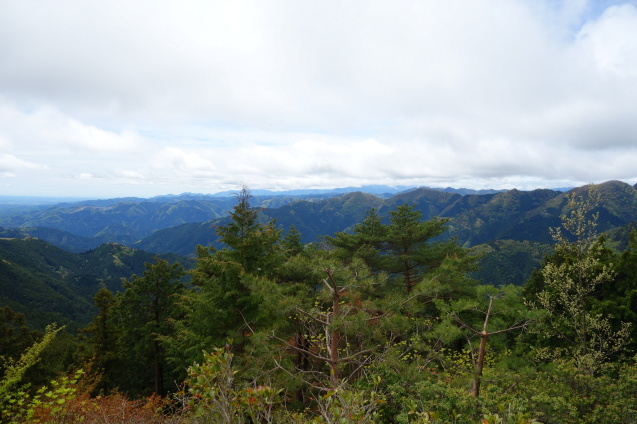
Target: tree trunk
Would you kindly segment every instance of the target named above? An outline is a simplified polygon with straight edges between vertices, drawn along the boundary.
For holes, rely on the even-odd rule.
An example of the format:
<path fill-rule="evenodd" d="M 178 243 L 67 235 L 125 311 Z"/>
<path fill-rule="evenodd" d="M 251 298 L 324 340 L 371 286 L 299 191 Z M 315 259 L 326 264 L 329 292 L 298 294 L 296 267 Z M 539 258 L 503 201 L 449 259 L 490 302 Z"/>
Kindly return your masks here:
<path fill-rule="evenodd" d="M 339 380 L 338 366 L 339 358 L 338 352 L 339 336 L 340 336 L 338 330 L 334 324 L 339 315 L 340 301 L 340 294 L 337 286 L 334 285 L 333 295 L 332 332 L 331 330 L 330 351 L 330 380 L 332 383 L 333 387 L 337 387 Z"/>
<path fill-rule="evenodd" d="M 472 392 L 474 397 L 478 399 L 480 392 L 481 380 L 483 369 L 484 363 L 484 359 L 486 351 L 487 339 L 488 335 L 486 331 L 481 332 L 481 338 L 475 372 Z"/>

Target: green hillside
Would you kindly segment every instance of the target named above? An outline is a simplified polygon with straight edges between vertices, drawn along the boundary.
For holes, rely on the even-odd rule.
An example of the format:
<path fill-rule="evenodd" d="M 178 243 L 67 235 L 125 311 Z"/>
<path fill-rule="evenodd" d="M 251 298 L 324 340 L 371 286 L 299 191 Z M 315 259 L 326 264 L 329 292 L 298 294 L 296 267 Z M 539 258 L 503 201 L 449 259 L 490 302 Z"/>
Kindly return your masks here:
<path fill-rule="evenodd" d="M 31 238 L 2 238 L 0 242 L 0 306 L 9 306 L 16 311 L 24 313 L 28 317 L 30 325 L 41 328 L 52 322 L 67 326 L 71 329 L 89 322 L 95 312 L 91 299 L 102 285 L 114 291 L 121 290 L 121 279 L 143 273 L 145 262 L 154 262 L 154 254 L 111 243 L 81 254 L 70 253 L 39 239 Z M 172 262 L 179 260 L 187 261 L 174 255 L 161 255 Z"/>

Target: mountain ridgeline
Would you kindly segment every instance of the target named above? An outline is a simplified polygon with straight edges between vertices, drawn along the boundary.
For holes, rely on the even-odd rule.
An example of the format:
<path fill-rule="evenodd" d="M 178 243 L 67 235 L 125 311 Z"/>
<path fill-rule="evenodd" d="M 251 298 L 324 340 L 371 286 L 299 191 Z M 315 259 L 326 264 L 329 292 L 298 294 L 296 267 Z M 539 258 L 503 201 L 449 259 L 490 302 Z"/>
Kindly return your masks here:
<path fill-rule="evenodd" d="M 461 245 L 474 246 L 499 240 L 509 240 L 550 243 L 551 239 L 548 228 L 558 226 L 566 204 L 566 192 L 543 189 L 528 191 L 516 190 L 462 194 L 456 191 L 419 188 L 390 195 L 381 195 L 359 192 L 351 192 L 344 194 L 311 194 L 254 196 L 252 204 L 260 209 L 260 218 L 263 222 L 275 219 L 279 227 L 287 230 L 293 225 L 302 235 L 302 241 L 306 243 L 318 241 L 320 237 L 349 229 L 364 218 L 369 208 L 375 208 L 385 220 L 390 211 L 405 203 L 414 204 L 426 220 L 436 217 L 449 218 L 448 230 L 442 237 L 455 237 Z M 66 203 L 44 208 L 40 206 L 14 213 L 0 211 L 0 237 L 36 237 L 69 251 L 79 253 L 108 242 L 114 242 L 155 253 L 175 253 L 186 256 L 193 255 L 197 245 L 216 245 L 217 237 L 214 227 L 228 222 L 228 213 L 237 201 L 232 197 L 187 194 L 179 196 L 166 196 L 149 199 L 119 199 L 90 201 L 74 204 Z M 602 201 L 598 208 L 600 215 L 598 231 L 602 232 L 632 223 L 637 215 L 637 188 L 619 181 L 610 181 L 599 185 Z"/>
<path fill-rule="evenodd" d="M 413 204 L 417 210 L 421 211 L 425 220 L 440 217 L 448 218 L 447 231 L 442 237 L 455 237 L 458 242 L 468 247 L 504 240 L 524 241 L 538 243 L 552 243 L 549 228 L 559 226 L 561 216 L 565 211 L 568 193 L 544 189 L 529 191 L 512 190 L 497 193 L 464 195 L 430 189 L 422 188 L 384 198 L 360 192 L 354 192 L 323 200 L 300 200 L 275 208 L 261 208 L 259 217 L 263 222 L 275 219 L 279 228 L 288 229 L 293 225 L 302 235 L 302 241 L 306 243 L 318 241 L 322 235 L 330 235 L 338 231 L 346 231 L 363 219 L 369 209 L 375 208 L 385 220 L 390 211 L 405 203 Z M 208 245 L 217 243 L 217 237 L 213 227 L 225 224 L 228 218 L 224 217 L 205 222 L 191 223 L 159 230 L 133 244 L 138 248 L 159 253 L 175 253 L 190 256 L 197 244 Z M 637 216 L 637 188 L 618 181 L 610 181 L 599 185 L 601 202 L 597 210 L 600 214 L 598 230 L 602 232 L 632 224 Z M 583 188 L 575 188 L 576 193 Z"/>

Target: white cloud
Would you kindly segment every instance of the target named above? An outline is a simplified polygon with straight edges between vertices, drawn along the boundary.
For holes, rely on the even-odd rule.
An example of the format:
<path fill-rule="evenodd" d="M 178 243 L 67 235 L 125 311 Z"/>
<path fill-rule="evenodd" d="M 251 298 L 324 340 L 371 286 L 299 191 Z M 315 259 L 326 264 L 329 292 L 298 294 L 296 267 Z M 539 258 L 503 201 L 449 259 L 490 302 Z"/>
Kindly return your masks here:
<path fill-rule="evenodd" d="M 134 170 L 117 170 L 115 173 L 116 176 L 126 179 L 131 180 L 143 180 L 146 178 L 144 174 Z"/>
<path fill-rule="evenodd" d="M 634 81 L 637 76 L 637 25 L 637 9 L 630 5 L 610 7 L 599 19 L 588 24 L 581 30 L 578 40 L 588 52 L 602 78 L 609 78 L 617 77 L 617 83 Z"/>
<path fill-rule="evenodd" d="M 132 131 L 124 131 L 117 133 L 100 129 L 90 125 L 86 125 L 74 120 L 62 120 L 59 125 L 51 129 L 43 129 L 43 135 L 46 139 L 58 141 L 61 144 L 65 144 L 72 149 L 80 149 L 90 151 L 96 153 L 110 152 L 117 153 L 127 153 L 138 151 L 140 146 L 143 142 L 142 138 Z"/>
<path fill-rule="evenodd" d="M 20 159 L 13 155 L 9 154 L 0 154 L 0 175 L 7 177 L 14 177 L 16 176 L 15 172 L 22 170 L 46 169 L 46 166 L 40 164 L 34 163 Z"/>
<path fill-rule="evenodd" d="M 258 187 L 336 186 L 372 183 L 413 184 L 546 184 L 637 177 L 628 164 L 637 160 L 637 119 L 637 1 L 548 0 L 535 2 L 473 0 L 376 2 L 367 0 L 310 2 L 288 0 L 168 1 L 109 2 L 66 0 L 49 4 L 30 0 L 11 0 L 0 3 L 0 153 L 31 163 L 46 163 L 49 169 L 4 168 L 27 186 L 84 181 L 87 193 L 94 187 L 114 193 L 135 181 L 139 189 L 189 191 L 196 186 L 211 191 L 241 180 Z"/>
<path fill-rule="evenodd" d="M 90 173 L 82 172 L 84 173 L 81 173 L 76 177 L 80 180 L 88 180 L 99 179 L 99 177 L 97 177 Z"/>

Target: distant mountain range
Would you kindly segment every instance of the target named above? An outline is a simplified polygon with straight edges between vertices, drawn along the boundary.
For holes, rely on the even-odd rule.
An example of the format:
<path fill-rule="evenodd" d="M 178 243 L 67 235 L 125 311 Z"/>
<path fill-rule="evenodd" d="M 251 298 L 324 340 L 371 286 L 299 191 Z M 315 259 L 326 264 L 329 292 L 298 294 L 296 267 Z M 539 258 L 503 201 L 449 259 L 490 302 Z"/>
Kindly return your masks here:
<path fill-rule="evenodd" d="M 12 196 L 0 195 L 0 206 L 23 206 L 73 204 L 102 205 L 133 202 L 138 203 L 148 201 L 164 202 L 168 199 L 179 199 L 200 200 L 210 198 L 220 198 L 229 197 L 234 198 L 238 190 L 229 190 L 211 194 L 191 193 L 183 193 L 178 195 L 170 194 L 157 196 L 149 198 L 129 197 L 106 199 L 66 197 L 22 196 Z M 356 191 L 373 194 L 383 197 L 387 197 L 397 193 L 427 187 L 407 186 L 368 185 L 364 186 L 327 189 L 310 189 L 288 190 L 279 191 L 258 189 L 251 190 L 252 195 L 258 197 L 298 197 L 319 196 L 324 197 L 335 196 Z M 466 194 L 488 194 L 503 191 L 489 189 L 479 190 L 445 187 L 447 188 L 430 188 L 436 190 Z M 565 191 L 569 189 L 555 189 L 559 191 Z"/>
<path fill-rule="evenodd" d="M 370 208 L 376 208 L 381 216 L 387 217 L 389 212 L 401 204 L 410 203 L 422 212 L 424 220 L 437 216 L 450 218 L 445 237 L 454 237 L 462 244 L 469 247 L 498 240 L 510 240 L 552 243 L 548 228 L 558 226 L 566 204 L 566 193 L 547 189 L 528 191 L 512 190 L 488 194 L 461 194 L 421 188 L 383 198 L 360 192 L 356 192 L 321 200 L 300 200 L 275 208 L 264 208 L 259 212 L 263 222 L 274 218 L 280 227 L 286 229 L 292 225 L 303 234 L 303 242 L 313 242 L 323 235 L 330 235 L 338 231 L 345 231 L 363 219 Z M 133 244 L 142 249 L 163 253 L 171 252 L 187 255 L 194 251 L 194 246 L 212 244 L 217 241 L 213 226 L 225 224 L 227 217 L 204 222 L 190 223 L 157 231 Z M 633 186 L 617 181 L 601 184 L 602 203 L 599 207 L 600 217 L 599 230 L 604 231 L 634 222 L 637 218 L 637 190 Z"/>
<path fill-rule="evenodd" d="M 297 196 L 320 195 L 340 195 L 353 192 L 359 192 L 371 194 L 381 197 L 388 197 L 403 192 L 411 191 L 420 188 L 430 188 L 428 187 L 406 186 L 368 185 L 367 185 L 360 187 L 350 187 L 330 189 L 329 190 L 321 189 L 309 189 L 281 191 L 263 190 L 252 190 L 253 196 Z M 489 189 L 483 190 L 476 190 L 463 188 L 457 189 L 448 187 L 446 188 L 431 188 L 429 189 L 462 194 L 489 194 L 499 192 L 505 190 L 493 190 Z M 233 196 L 236 191 L 225 191 L 211 195 L 215 197 L 220 197 Z"/>
<path fill-rule="evenodd" d="M 22 234 L 41 238 L 72 252 L 79 252 L 96 247 L 105 242 L 115 242 L 127 245 L 132 245 L 160 230 L 185 224 L 206 222 L 226 216 L 235 204 L 234 192 L 227 191 L 210 195 L 190 193 L 152 197 L 148 199 L 130 197 L 124 198 L 68 201 L 52 204 L 44 198 L 20 198 L 0 196 L 0 227 L 22 230 Z M 328 190 L 296 190 L 279 192 L 264 190 L 253 190 L 253 205 L 260 208 L 272 209 L 300 201 L 318 202 L 341 196 L 345 193 L 354 192 L 356 187 Z M 377 185 L 361 187 L 359 192 L 373 193 L 376 198 L 384 199 L 402 193 L 419 190 L 413 187 L 394 187 Z M 491 194 L 494 190 L 449 189 L 439 189 L 445 192 Z"/>
<path fill-rule="evenodd" d="M 228 213 L 236 203 L 235 197 L 186 193 L 174 196 L 162 196 L 149 199 L 128 198 L 67 202 L 52 205 L 0 204 L 0 306 L 8 305 L 20 311 L 38 310 L 37 322 L 85 323 L 92 312 L 90 298 L 102 284 L 116 291 L 120 288 L 121 278 L 144 272 L 144 262 L 152 262 L 155 254 L 170 255 L 171 261 L 178 260 L 186 263 L 198 244 L 219 246 L 215 227 L 229 222 Z M 368 210 L 374 207 L 386 221 L 390 211 L 405 203 L 414 204 L 426 220 L 436 216 L 450 218 L 444 238 L 454 237 L 459 243 L 482 255 L 482 268 L 474 277 L 493 284 L 522 284 L 551 249 L 550 227 L 560 226 L 560 216 L 566 211 L 567 193 L 555 190 L 465 192 L 424 188 L 403 189 L 391 194 L 387 186 L 374 186 L 368 190 L 379 190 L 382 195 L 358 191 L 343 193 L 304 193 L 276 195 L 255 191 L 252 204 L 259 209 L 259 219 L 265 222 L 273 219 L 284 232 L 294 225 L 306 243 L 320 241 L 322 236 L 348 230 L 364 219 Z M 637 220 L 637 188 L 619 181 L 610 181 L 600 185 L 599 232 L 607 232 L 611 245 L 619 249 L 625 248 L 628 233 Z"/>
<path fill-rule="evenodd" d="M 260 208 L 261 220 L 276 219 L 281 228 L 286 229 L 293 225 L 302 233 L 304 242 L 316 241 L 320 236 L 346 230 L 363 219 L 370 208 L 377 208 L 382 217 L 400 204 L 411 203 L 422 211 L 424 220 L 435 216 L 451 218 L 445 236 L 454 237 L 467 247 L 504 239 L 551 243 L 548 227 L 559 225 L 561 213 L 565 205 L 565 192 L 543 189 L 528 191 L 513 190 L 503 191 L 486 190 L 475 193 L 460 194 L 464 190 L 417 188 L 399 191 L 406 187 L 368 186 L 368 191 L 387 192 L 393 189 L 397 194 L 381 196 L 358 191 L 343 194 L 327 193 L 272 195 L 255 192 L 252 206 Z M 129 198 L 97 200 L 42 206 L 0 206 L 0 235 L 7 237 L 37 237 L 69 251 L 78 253 L 108 242 L 113 242 L 157 253 L 176 253 L 182 255 L 192 255 L 197 244 L 216 244 L 216 235 L 213 227 L 227 222 L 228 213 L 236 203 L 235 197 L 186 193 L 181 195 L 161 196 L 148 199 Z M 602 200 L 599 230 L 604 231 L 633 222 L 637 213 L 634 203 L 637 191 L 633 186 L 617 181 L 601 184 Z"/>

